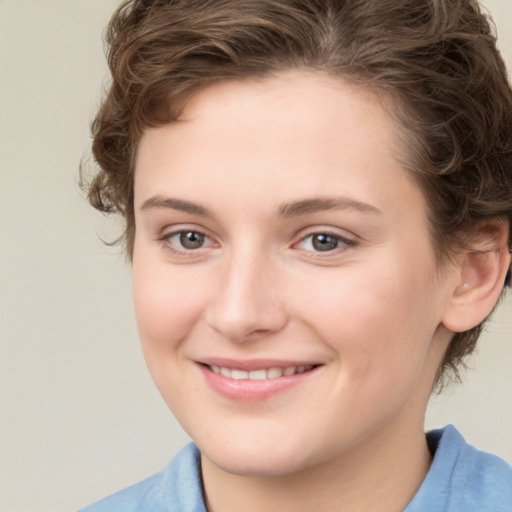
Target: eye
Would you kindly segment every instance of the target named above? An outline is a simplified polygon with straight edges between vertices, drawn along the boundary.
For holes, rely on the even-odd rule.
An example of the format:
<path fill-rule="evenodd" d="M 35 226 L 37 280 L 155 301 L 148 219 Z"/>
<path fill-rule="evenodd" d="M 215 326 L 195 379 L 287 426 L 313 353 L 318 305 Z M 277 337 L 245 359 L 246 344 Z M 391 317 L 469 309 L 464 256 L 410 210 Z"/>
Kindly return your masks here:
<path fill-rule="evenodd" d="M 183 231 L 174 235 L 171 240 L 175 239 L 179 240 L 179 244 L 184 248 L 188 250 L 192 250 L 197 249 L 203 246 L 205 239 L 205 235 L 196 231 Z"/>
<path fill-rule="evenodd" d="M 299 242 L 298 247 L 303 250 L 318 252 L 329 252 L 344 246 L 353 245 L 351 241 L 345 239 L 337 235 L 326 233 L 314 233 L 305 237 Z"/>
<path fill-rule="evenodd" d="M 192 230 L 180 230 L 162 236 L 160 240 L 165 246 L 165 247 L 174 252 L 185 252 L 197 250 L 207 246 L 213 245 L 214 243 L 209 237 L 200 231 Z"/>

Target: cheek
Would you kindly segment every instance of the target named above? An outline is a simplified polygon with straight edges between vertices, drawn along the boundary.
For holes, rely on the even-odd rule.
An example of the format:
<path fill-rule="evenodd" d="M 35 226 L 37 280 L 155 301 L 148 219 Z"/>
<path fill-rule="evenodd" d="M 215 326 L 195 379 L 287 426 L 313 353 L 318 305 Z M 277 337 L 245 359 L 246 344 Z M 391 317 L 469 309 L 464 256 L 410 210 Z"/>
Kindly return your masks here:
<path fill-rule="evenodd" d="M 145 266 L 142 261 L 134 259 L 133 270 L 133 293 L 135 310 L 143 354 L 149 371 L 154 382 L 170 409 L 177 413 L 184 407 L 190 408 L 190 404 L 184 406 L 182 393 L 177 391 L 186 388 L 186 383 L 183 379 L 183 370 L 189 363 L 183 349 L 186 340 L 197 324 L 204 300 L 201 290 L 183 272 L 171 272 L 169 266 L 153 263 Z"/>
<path fill-rule="evenodd" d="M 416 273 L 409 262 L 410 272 L 405 273 L 401 265 L 389 261 L 381 266 L 366 267 L 364 272 L 347 271 L 345 275 L 335 279 L 336 286 L 324 287 L 322 291 L 315 287 L 308 287 L 308 300 L 304 304 L 303 314 L 338 355 L 343 370 L 340 375 L 344 378 L 365 382 L 370 378 L 390 382 L 407 370 L 411 376 L 418 371 L 424 360 L 437 325 L 432 300 L 432 290 L 428 280 Z"/>
<path fill-rule="evenodd" d="M 160 263 L 147 264 L 142 260 L 134 260 L 133 269 L 133 294 L 135 310 L 139 332 L 144 352 L 148 359 L 153 353 L 156 357 L 178 346 L 191 329 L 200 314 L 201 305 L 204 301 L 204 287 L 200 287 L 195 281 L 199 280 L 197 276 L 193 277 L 189 276 L 187 272 L 179 271 L 172 272 L 170 268 Z"/>
<path fill-rule="evenodd" d="M 321 300 L 311 299 L 317 305 L 309 318 L 314 322 L 321 339 L 330 346 L 338 361 L 331 391 L 333 411 L 340 411 L 334 413 L 343 424 L 353 423 L 354 429 L 361 429 L 361 417 L 370 425 L 375 421 L 385 421 L 404 408 L 411 395 L 421 394 L 423 383 L 434 377 L 435 369 L 430 365 L 429 350 L 435 328 L 431 317 L 424 313 L 428 303 L 415 286 L 399 281 L 381 273 L 381 280 L 356 280 L 347 279 L 337 290 Z M 349 419 L 345 414 L 350 411 Z M 421 406 L 420 400 L 415 401 Z"/>

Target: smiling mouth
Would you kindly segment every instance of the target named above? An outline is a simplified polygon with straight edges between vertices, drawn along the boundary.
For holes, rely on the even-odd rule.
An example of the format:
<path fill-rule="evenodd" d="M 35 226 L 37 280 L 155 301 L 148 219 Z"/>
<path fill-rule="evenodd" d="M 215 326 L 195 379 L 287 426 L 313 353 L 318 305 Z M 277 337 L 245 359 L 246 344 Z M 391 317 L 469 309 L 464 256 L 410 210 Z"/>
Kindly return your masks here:
<path fill-rule="evenodd" d="M 214 365 L 205 365 L 207 369 L 216 374 L 235 380 L 271 380 L 306 373 L 318 367 L 320 365 L 303 365 L 283 367 L 276 367 L 265 369 L 256 369 L 250 371 L 225 367 Z"/>

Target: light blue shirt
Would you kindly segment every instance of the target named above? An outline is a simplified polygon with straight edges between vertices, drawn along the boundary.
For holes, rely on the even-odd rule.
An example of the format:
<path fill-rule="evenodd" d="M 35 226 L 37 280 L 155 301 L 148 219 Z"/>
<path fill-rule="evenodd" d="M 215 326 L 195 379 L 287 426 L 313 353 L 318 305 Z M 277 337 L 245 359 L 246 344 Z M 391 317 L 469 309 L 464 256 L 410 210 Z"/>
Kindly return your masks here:
<path fill-rule="evenodd" d="M 420 488 L 403 512 L 512 512 L 512 467 L 496 456 L 479 451 L 469 445 L 453 426 L 448 426 L 442 429 L 430 432 L 427 436 L 429 446 L 435 454 L 431 468 Z M 200 457 L 197 447 L 191 443 L 183 448 L 171 461 L 165 469 L 149 478 L 83 509 L 78 512 L 206 512 L 201 488 Z"/>

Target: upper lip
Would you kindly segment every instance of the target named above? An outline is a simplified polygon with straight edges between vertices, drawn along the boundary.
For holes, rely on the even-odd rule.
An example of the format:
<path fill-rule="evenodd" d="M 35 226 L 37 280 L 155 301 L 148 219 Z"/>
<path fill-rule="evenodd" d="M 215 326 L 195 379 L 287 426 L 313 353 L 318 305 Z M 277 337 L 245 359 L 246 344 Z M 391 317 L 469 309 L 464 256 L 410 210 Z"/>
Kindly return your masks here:
<path fill-rule="evenodd" d="M 284 368 L 296 366 L 317 366 L 323 364 L 317 360 L 302 360 L 262 359 L 241 360 L 215 357 L 208 357 L 197 360 L 198 363 L 210 366 L 215 365 L 213 366 L 223 367 L 231 369 L 250 371 L 263 369 L 267 370 L 273 368 Z"/>

